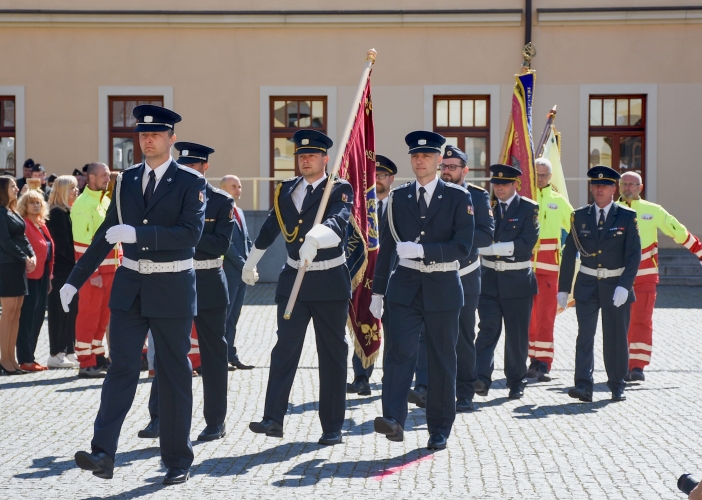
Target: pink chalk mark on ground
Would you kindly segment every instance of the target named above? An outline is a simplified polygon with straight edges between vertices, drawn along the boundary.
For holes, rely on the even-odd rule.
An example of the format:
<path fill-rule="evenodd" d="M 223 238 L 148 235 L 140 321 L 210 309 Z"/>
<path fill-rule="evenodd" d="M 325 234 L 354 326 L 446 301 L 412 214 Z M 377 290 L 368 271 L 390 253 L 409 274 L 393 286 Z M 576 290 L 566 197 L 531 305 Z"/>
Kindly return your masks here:
<path fill-rule="evenodd" d="M 417 459 L 398 466 L 392 467 L 383 471 L 374 477 L 375 480 L 378 481 L 382 480 L 387 477 L 395 474 L 403 470 L 413 466 L 419 463 L 433 458 L 433 454 L 428 454 Z"/>

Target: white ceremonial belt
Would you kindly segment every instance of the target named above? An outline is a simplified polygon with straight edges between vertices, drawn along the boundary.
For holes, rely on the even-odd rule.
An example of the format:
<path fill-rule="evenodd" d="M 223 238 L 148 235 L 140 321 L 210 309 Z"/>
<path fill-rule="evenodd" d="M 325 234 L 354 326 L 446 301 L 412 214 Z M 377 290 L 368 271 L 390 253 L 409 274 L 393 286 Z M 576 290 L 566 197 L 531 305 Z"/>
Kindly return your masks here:
<path fill-rule="evenodd" d="M 123 257 L 122 264 L 126 268 L 137 272 L 141 274 L 164 273 L 173 273 L 188 270 L 193 268 L 193 258 L 179 261 L 167 262 L 154 262 L 150 260 L 142 259 L 135 261 L 126 257 Z"/>
<path fill-rule="evenodd" d="M 623 273 L 625 268 L 623 267 L 617 269 L 609 270 L 611 269 L 602 268 L 594 269 L 583 266 L 581 262 L 581 264 L 579 272 L 589 276 L 597 277 L 597 279 L 604 279 L 608 278 L 621 276 Z"/>
<path fill-rule="evenodd" d="M 218 259 L 202 260 L 195 260 L 193 266 L 195 270 L 200 270 L 220 268 L 223 263 L 223 258 L 216 258 Z"/>
<path fill-rule="evenodd" d="M 531 261 L 517 262 L 511 262 L 497 261 L 495 262 L 482 259 L 482 265 L 490 269 L 500 272 L 512 270 L 517 270 L 526 269 L 531 267 Z"/>
<path fill-rule="evenodd" d="M 459 270 L 459 276 L 464 276 L 474 271 L 480 267 L 480 259 L 477 259 L 475 262 Z"/>
<path fill-rule="evenodd" d="M 333 259 L 313 262 L 306 267 L 306 271 L 319 271 L 331 269 L 342 265 L 346 262 L 345 255 L 343 254 Z M 294 260 L 288 256 L 287 260 L 287 264 L 291 267 L 295 269 L 299 269 L 302 265 L 300 261 Z"/>
<path fill-rule="evenodd" d="M 458 271 L 460 267 L 459 261 L 455 261 L 447 263 L 440 263 L 425 265 L 423 262 L 400 258 L 398 265 L 425 273 Z"/>

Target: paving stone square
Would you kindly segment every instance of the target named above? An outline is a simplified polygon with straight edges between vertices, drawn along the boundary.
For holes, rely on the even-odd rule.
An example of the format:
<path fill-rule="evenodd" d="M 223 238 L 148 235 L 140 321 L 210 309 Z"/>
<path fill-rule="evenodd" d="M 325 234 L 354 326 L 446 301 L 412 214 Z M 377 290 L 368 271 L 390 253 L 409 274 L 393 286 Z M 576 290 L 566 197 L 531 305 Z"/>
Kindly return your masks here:
<path fill-rule="evenodd" d="M 597 333 L 594 402 L 587 404 L 570 399 L 566 393 L 572 382 L 577 327 L 574 309 L 557 316 L 553 382 L 529 384 L 523 400 L 508 401 L 502 370 L 502 343 L 497 347 L 496 382 L 486 398 L 476 397 L 477 412 L 458 415 L 446 450 L 431 454 L 425 448 L 428 437 L 424 411 L 411 405 L 403 443 L 393 443 L 373 432 L 373 419 L 381 413 L 381 365 L 377 366 L 371 381 L 372 397 L 348 396 L 343 444 L 328 448 L 316 444 L 322 432 L 318 417 L 318 361 L 310 325 L 291 397 L 282 440 L 250 433 L 248 423 L 262 418 L 270 354 L 277 335 L 273 284 L 251 287 L 240 319 L 237 344 L 242 361 L 257 366 L 251 371 L 231 371 L 226 438 L 208 443 L 193 442 L 196 457 L 188 484 L 164 488 L 157 440 L 138 439 L 136 434 L 148 421 L 147 401 L 151 382 L 143 372 L 133 406 L 122 428 L 114 479 L 106 482 L 74 467 L 73 453 L 88 448 L 99 401 L 101 381 L 77 379 L 77 370 L 53 370 L 21 376 L 0 378 L 0 498 L 20 500 L 46 498 L 106 499 L 275 498 L 427 498 L 516 499 L 685 499 L 676 489 L 677 476 L 685 472 L 702 473 L 702 377 L 700 344 L 702 337 L 702 287 L 660 287 L 654 317 L 654 352 L 645 383 L 629 384 L 625 403 L 610 403 L 601 351 L 601 328 Z M 195 377 L 192 440 L 204 428 L 202 382 Z M 45 323 L 36 357 L 44 363 L 49 350 Z"/>

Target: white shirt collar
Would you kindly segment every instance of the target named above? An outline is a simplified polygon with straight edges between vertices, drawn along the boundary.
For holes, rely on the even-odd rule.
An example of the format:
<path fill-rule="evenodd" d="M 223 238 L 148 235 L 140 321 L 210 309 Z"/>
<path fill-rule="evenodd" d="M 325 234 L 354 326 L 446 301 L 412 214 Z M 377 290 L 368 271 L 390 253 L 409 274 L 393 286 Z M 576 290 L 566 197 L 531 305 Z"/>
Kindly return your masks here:
<path fill-rule="evenodd" d="M 433 180 L 427 184 L 423 186 L 418 182 L 416 182 L 416 198 L 419 199 L 419 188 L 424 187 L 426 191 L 425 196 L 427 202 L 427 207 L 432 198 L 432 197 L 437 185 L 438 185 L 438 181 L 439 177 L 435 176 Z"/>
<path fill-rule="evenodd" d="M 515 191 L 514 195 L 507 200 L 508 201 L 503 202 L 499 200 L 498 199 L 498 203 L 506 203 L 506 206 L 505 211 L 507 210 L 512 202 L 516 197 L 518 193 Z"/>
<path fill-rule="evenodd" d="M 153 169 L 155 173 L 156 181 L 156 187 L 163 176 L 164 176 L 168 168 L 173 160 L 173 158 L 169 156 L 169 159 L 165 162 L 157 167 Z M 145 161 L 144 163 L 145 167 L 142 179 L 142 190 L 145 191 L 149 179 L 149 175 L 151 168 Z"/>
<path fill-rule="evenodd" d="M 312 185 L 313 189 L 313 191 L 322 183 L 327 176 L 325 175 L 319 179 L 310 184 L 307 180 L 303 178 L 302 185 L 302 190 L 305 191 L 308 185 Z"/>
<path fill-rule="evenodd" d="M 605 207 L 603 207 L 605 219 L 606 219 L 610 210 L 613 205 L 613 202 L 611 202 Z M 600 210 L 601 210 L 595 203 L 596 214 L 596 218 L 599 219 Z"/>

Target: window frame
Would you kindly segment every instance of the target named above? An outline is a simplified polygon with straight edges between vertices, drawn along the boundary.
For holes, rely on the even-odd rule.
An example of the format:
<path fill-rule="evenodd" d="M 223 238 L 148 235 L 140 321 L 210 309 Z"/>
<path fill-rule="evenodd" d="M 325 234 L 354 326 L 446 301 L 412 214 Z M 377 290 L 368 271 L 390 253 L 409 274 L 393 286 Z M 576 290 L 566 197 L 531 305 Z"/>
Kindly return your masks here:
<path fill-rule="evenodd" d="M 485 169 L 476 169 L 471 167 L 471 172 L 479 173 L 478 177 L 490 177 L 489 173 L 491 141 L 490 142 L 491 120 L 491 94 L 434 94 L 432 97 L 432 127 L 433 131 L 447 137 L 457 137 L 458 141 L 459 147 L 464 153 L 465 139 L 470 137 L 475 138 L 484 138 L 486 142 L 485 150 L 486 156 L 485 165 Z M 478 127 L 437 126 L 437 102 L 445 100 L 471 100 L 475 101 L 482 100 L 486 101 L 486 125 Z M 477 184 L 486 184 L 482 181 Z"/>
<path fill-rule="evenodd" d="M 648 118 L 647 114 L 648 94 L 612 94 L 588 94 L 588 112 L 587 161 L 588 169 L 591 168 L 591 142 L 593 137 L 611 138 L 610 146 L 612 150 L 611 160 L 613 169 L 620 173 L 621 150 L 620 146 L 622 138 L 631 137 L 638 137 L 641 141 L 641 165 L 640 172 L 633 168 L 629 170 L 639 173 L 643 180 L 643 189 L 641 193 L 642 198 L 646 198 L 647 173 L 646 162 L 646 131 Z M 592 99 L 602 100 L 601 116 L 604 116 L 604 99 L 615 99 L 615 124 L 617 115 L 616 108 L 616 100 L 628 99 L 628 117 L 630 122 L 631 116 L 631 107 L 630 100 L 635 99 L 642 99 L 640 125 L 592 125 Z M 615 194 L 615 200 L 619 197 L 618 185 Z M 592 201 L 591 195 L 588 191 L 588 199 Z"/>
<path fill-rule="evenodd" d="M 275 139 L 290 139 L 297 130 L 308 129 L 317 130 L 327 135 L 328 125 L 328 96 L 324 95 L 270 95 L 269 100 L 269 175 L 272 179 L 276 177 L 274 148 L 275 144 Z M 322 116 L 322 127 L 313 127 L 310 119 L 310 127 L 289 127 L 286 122 L 285 127 L 275 127 L 275 101 L 286 101 L 286 108 L 289 101 L 304 102 L 322 101 L 323 105 Z M 273 195 L 276 185 L 281 181 L 274 181 L 270 183 L 269 198 L 272 206 Z M 300 176 L 299 169 L 295 161 L 294 168 L 294 176 Z M 300 108 L 298 104 L 298 117 Z"/>
<path fill-rule="evenodd" d="M 10 137 L 14 139 L 13 146 L 13 153 L 12 155 L 14 164 L 14 168 L 11 170 L 5 169 L 3 164 L 0 164 L 0 175 L 11 175 L 16 178 L 17 174 L 17 98 L 13 95 L 0 95 L 0 138 Z M 9 127 L 4 126 L 4 106 L 2 103 L 5 101 L 9 101 L 13 102 L 14 113 L 13 126 Z"/>
<path fill-rule="evenodd" d="M 127 115 L 124 116 L 124 122 L 125 126 L 115 128 L 113 118 L 114 107 L 113 102 L 121 102 L 136 101 L 137 105 L 144 104 L 151 104 L 160 100 L 160 106 L 164 107 L 165 96 L 161 95 L 108 95 L 108 111 L 107 115 L 108 123 L 108 163 L 110 170 L 115 170 L 113 160 L 114 147 L 113 146 L 113 139 L 117 138 L 132 139 L 134 146 L 134 157 L 131 165 L 143 162 L 143 157 L 139 145 L 138 132 L 135 132 L 133 127 L 126 126 L 127 119 Z"/>

